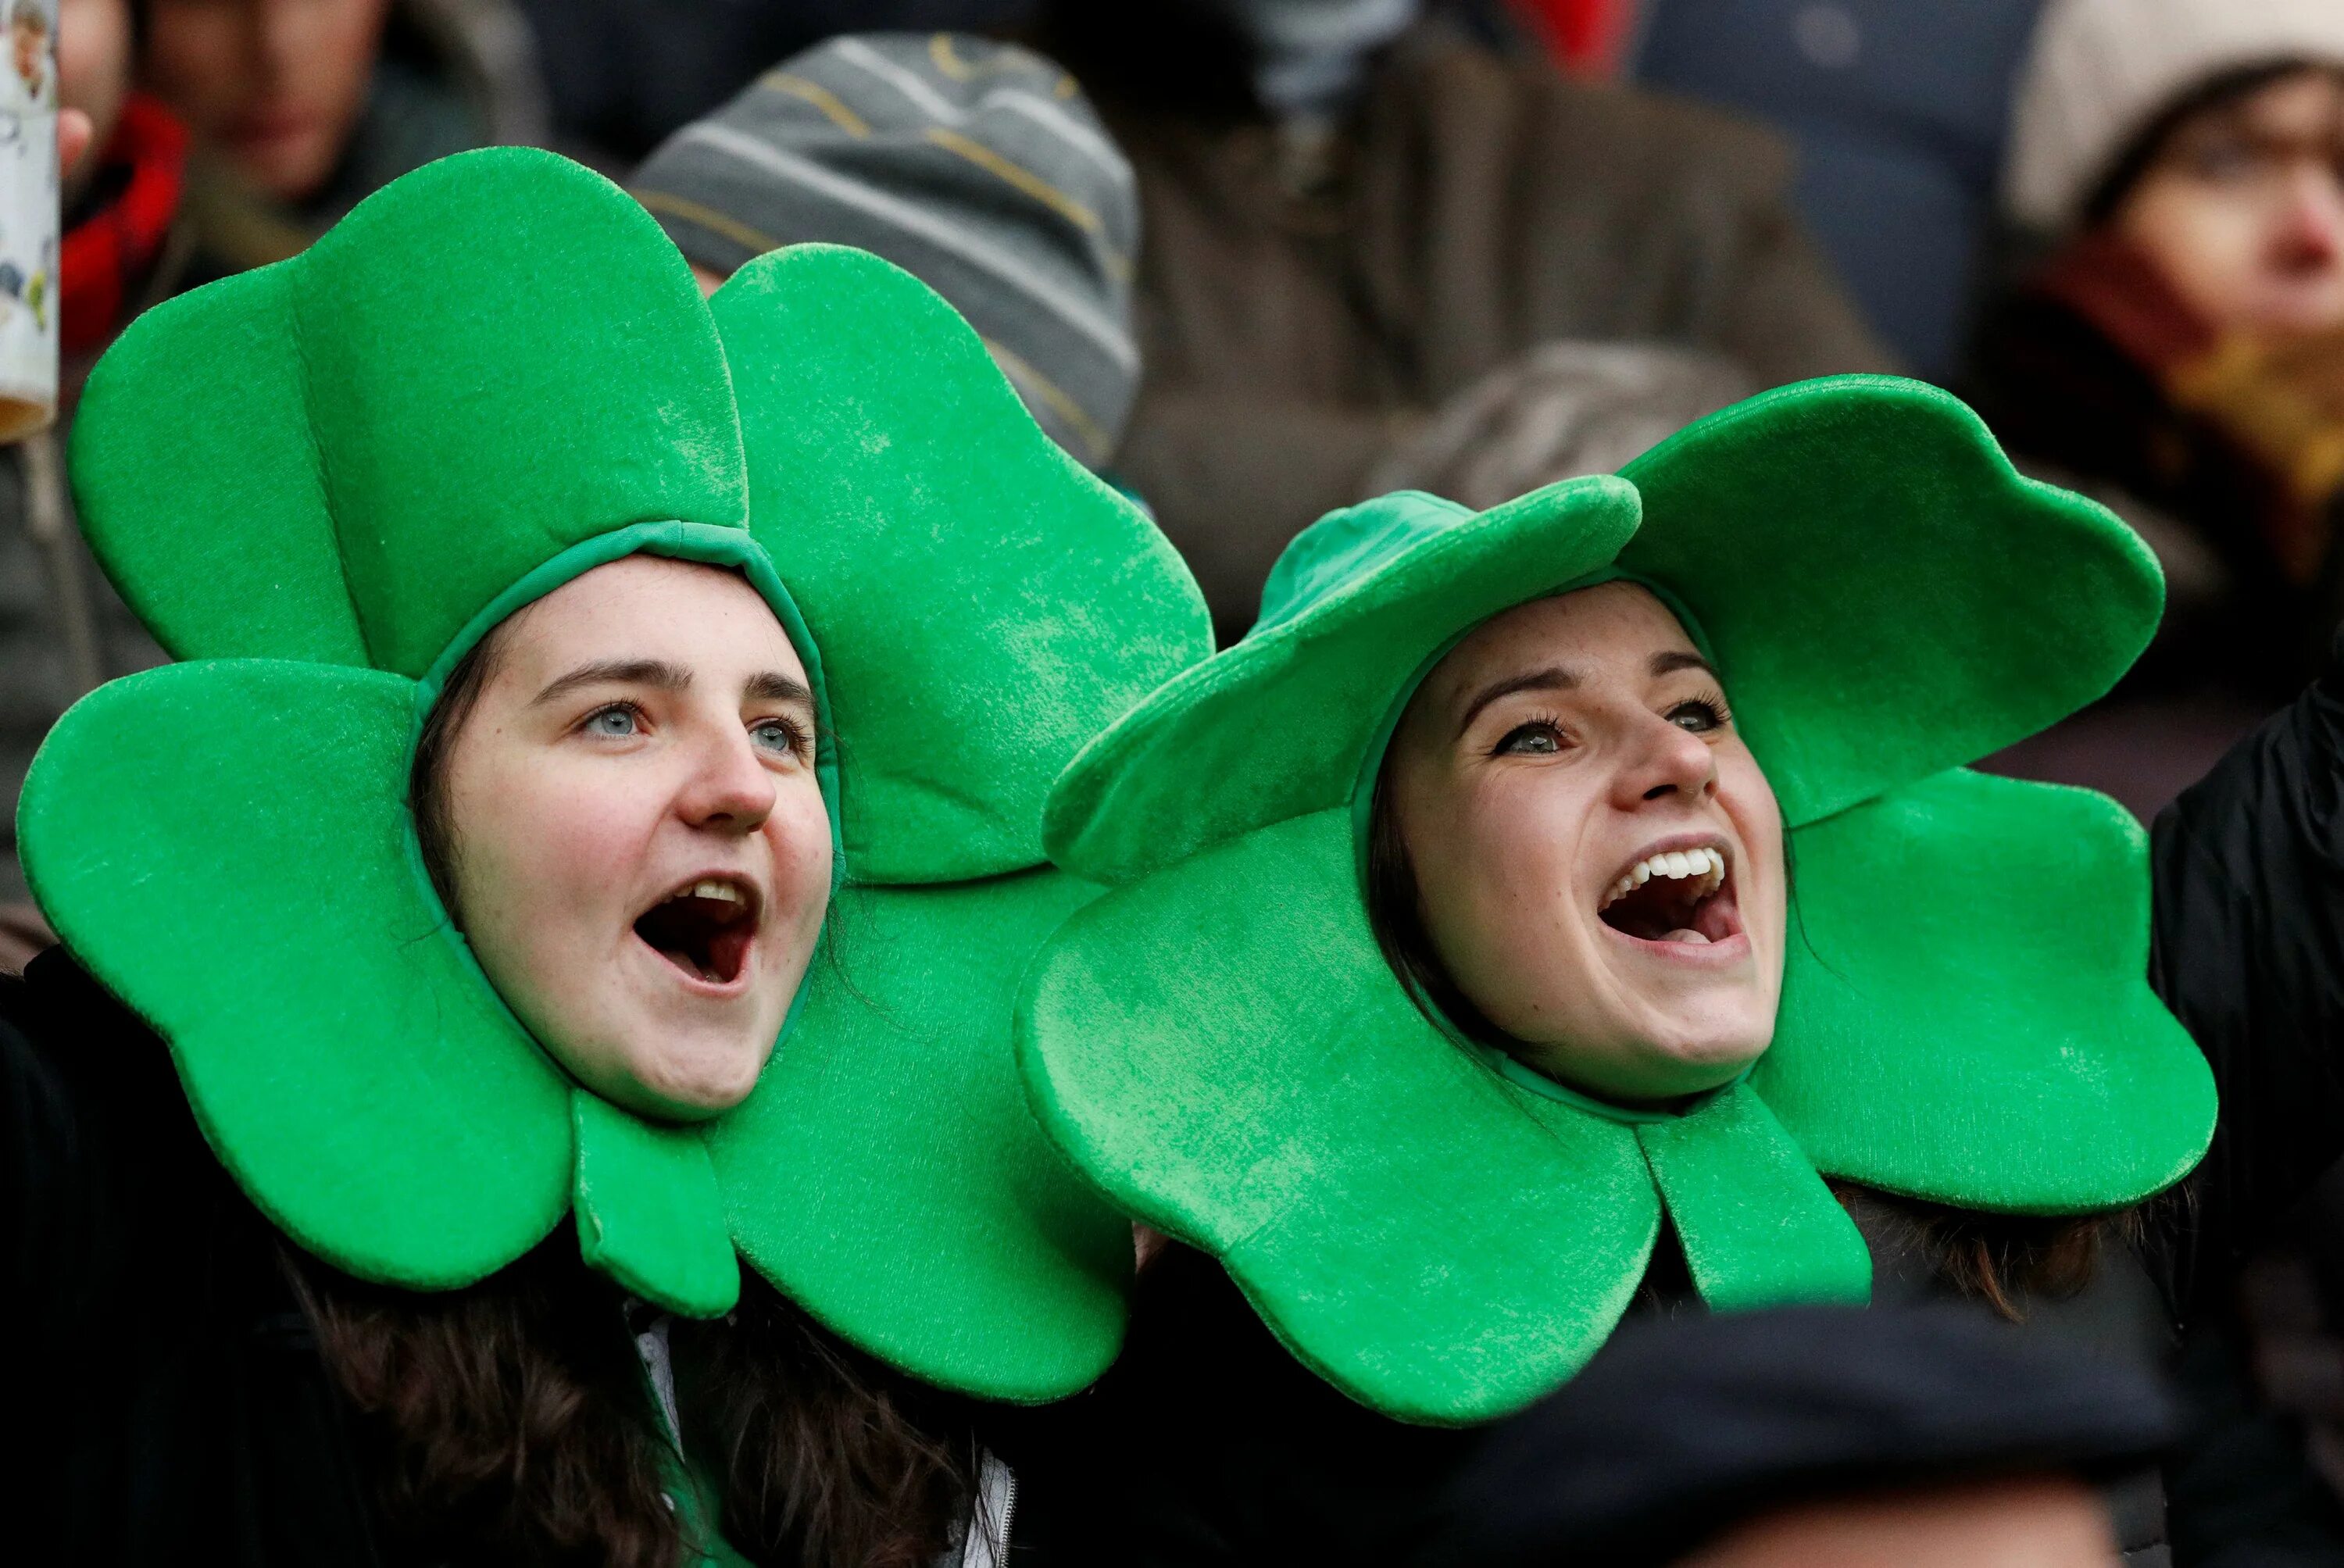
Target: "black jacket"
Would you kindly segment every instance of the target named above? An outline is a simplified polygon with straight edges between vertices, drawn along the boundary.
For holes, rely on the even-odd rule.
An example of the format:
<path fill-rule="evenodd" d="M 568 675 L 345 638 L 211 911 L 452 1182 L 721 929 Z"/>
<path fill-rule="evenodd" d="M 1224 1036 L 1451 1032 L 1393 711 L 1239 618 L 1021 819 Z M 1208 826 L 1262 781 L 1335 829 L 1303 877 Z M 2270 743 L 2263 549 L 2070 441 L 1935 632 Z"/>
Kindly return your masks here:
<path fill-rule="evenodd" d="M 15 1427 L 26 1442 L 5 1472 L 10 1554 L 25 1562 L 368 1565 L 387 1562 L 356 1465 L 350 1414 L 328 1380 L 283 1265 L 278 1237 L 205 1146 L 161 1042 L 55 948 L 32 963 L 25 978 L 0 977 L 0 1224 Z"/>

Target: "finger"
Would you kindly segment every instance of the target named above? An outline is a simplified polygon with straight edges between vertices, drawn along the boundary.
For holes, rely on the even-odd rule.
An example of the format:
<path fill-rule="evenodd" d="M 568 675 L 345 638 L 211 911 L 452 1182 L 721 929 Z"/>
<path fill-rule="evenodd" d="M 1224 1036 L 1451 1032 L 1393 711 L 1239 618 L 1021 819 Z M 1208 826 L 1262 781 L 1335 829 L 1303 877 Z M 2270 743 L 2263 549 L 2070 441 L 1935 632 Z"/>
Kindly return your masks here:
<path fill-rule="evenodd" d="M 93 121 L 86 112 L 72 108 L 60 108 L 56 128 L 60 177 L 70 176 L 88 148 L 94 134 Z"/>

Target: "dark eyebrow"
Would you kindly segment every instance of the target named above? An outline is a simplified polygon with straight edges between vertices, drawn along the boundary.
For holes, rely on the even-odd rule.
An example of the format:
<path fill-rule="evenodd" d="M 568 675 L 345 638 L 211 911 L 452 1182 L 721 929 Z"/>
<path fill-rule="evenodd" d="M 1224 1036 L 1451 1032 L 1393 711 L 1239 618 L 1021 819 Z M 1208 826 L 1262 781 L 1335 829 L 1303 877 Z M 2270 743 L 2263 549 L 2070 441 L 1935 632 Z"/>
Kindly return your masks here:
<path fill-rule="evenodd" d="M 1649 674 L 1656 678 L 1687 669 L 1698 669 L 1717 679 L 1715 669 L 1705 657 L 1692 651 L 1669 651 L 1654 654 L 1648 663 Z"/>
<path fill-rule="evenodd" d="M 1482 709 L 1498 699 L 1526 690 L 1562 692 L 1573 689 L 1581 683 L 1578 674 L 1559 666 L 1551 666 L 1541 670 L 1502 678 L 1483 688 L 1470 702 L 1458 725 L 1457 733 L 1461 736 Z"/>
<path fill-rule="evenodd" d="M 768 671 L 752 677 L 745 686 L 744 695 L 751 700 L 801 704 L 811 711 L 814 705 L 813 693 L 804 683 L 783 673 Z"/>
<path fill-rule="evenodd" d="M 533 701 L 540 706 L 583 687 L 607 683 L 644 686 L 674 693 L 688 688 L 692 683 L 691 672 L 677 665 L 660 660 L 613 660 L 594 662 L 576 667 L 549 683 Z"/>

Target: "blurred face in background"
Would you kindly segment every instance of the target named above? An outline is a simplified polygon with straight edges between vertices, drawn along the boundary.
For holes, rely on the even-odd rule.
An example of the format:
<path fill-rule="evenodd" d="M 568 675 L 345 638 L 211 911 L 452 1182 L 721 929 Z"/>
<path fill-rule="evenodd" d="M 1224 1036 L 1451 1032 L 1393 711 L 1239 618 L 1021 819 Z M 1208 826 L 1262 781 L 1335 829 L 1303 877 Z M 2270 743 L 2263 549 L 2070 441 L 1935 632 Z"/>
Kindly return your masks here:
<path fill-rule="evenodd" d="M 79 110 L 90 116 L 93 133 L 88 145 L 64 172 L 68 201 L 86 182 L 120 118 L 133 68 L 131 22 L 126 0 L 61 0 L 58 15 L 57 66 L 58 100 L 61 107 Z"/>
<path fill-rule="evenodd" d="M 2118 1568 L 2120 1562 L 2104 1507 L 2087 1486 L 2071 1477 L 2045 1477 L 1988 1482 L 1936 1489 L 1835 1500 L 1793 1507 L 1761 1518 L 1679 1563 L 1678 1568 Z"/>
<path fill-rule="evenodd" d="M 2344 70 L 2306 67 L 2187 117 L 2166 137 L 2161 148 L 2111 216 L 2115 228 L 2150 258 L 2198 316 L 2218 329 L 2277 339 L 2344 328 Z"/>
<path fill-rule="evenodd" d="M 366 103 L 389 0 L 154 0 L 145 67 L 147 84 L 178 113 L 197 137 L 218 150 L 262 193 L 289 203 L 314 196 L 332 175 Z"/>

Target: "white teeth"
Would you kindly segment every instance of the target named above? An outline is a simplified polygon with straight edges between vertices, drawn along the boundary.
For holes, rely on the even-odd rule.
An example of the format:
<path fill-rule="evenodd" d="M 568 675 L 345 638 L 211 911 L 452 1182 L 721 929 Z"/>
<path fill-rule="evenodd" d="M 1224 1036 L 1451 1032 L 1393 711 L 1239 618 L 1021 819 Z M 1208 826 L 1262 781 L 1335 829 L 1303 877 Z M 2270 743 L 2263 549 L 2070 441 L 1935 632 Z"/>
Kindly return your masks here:
<path fill-rule="evenodd" d="M 1725 862 L 1720 850 L 1703 847 L 1683 852 L 1668 852 L 1650 856 L 1630 868 L 1608 891 L 1600 907 L 1606 907 L 1656 876 L 1672 880 L 1700 879 L 1706 885 L 1696 890 L 1695 897 L 1705 897 L 1722 886 L 1725 876 Z"/>
<path fill-rule="evenodd" d="M 1697 930 L 1690 928 L 1678 928 L 1666 934 L 1662 940 L 1682 945 L 1711 945 L 1711 938 Z"/>
<path fill-rule="evenodd" d="M 740 890 L 732 885 L 713 879 L 706 879 L 695 883 L 683 895 L 734 903 L 743 902 L 743 895 Z"/>

